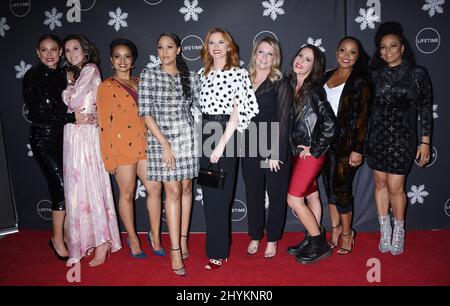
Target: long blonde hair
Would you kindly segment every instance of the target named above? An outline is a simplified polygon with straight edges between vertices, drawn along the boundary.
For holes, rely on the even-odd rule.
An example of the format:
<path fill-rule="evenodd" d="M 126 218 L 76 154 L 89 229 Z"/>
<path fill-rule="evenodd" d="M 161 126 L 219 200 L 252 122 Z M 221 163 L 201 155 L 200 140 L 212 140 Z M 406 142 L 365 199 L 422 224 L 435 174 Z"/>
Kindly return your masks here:
<path fill-rule="evenodd" d="M 278 81 L 283 77 L 283 73 L 280 69 L 281 59 L 281 52 L 279 43 L 274 39 L 270 37 L 264 37 L 255 44 L 252 51 L 251 58 L 249 66 L 249 70 L 250 80 L 254 80 L 256 76 L 256 53 L 258 48 L 260 44 L 264 42 L 268 44 L 273 48 L 274 52 L 274 56 L 272 64 L 270 68 L 270 72 L 267 78 L 272 82 Z"/>
<path fill-rule="evenodd" d="M 204 75 L 206 76 L 210 71 L 213 64 L 213 59 L 209 53 L 209 40 L 211 35 L 215 33 L 221 33 L 228 47 L 226 63 L 224 70 L 228 70 L 234 67 L 239 67 L 240 65 L 239 52 L 239 48 L 231 36 L 228 32 L 222 29 L 218 28 L 211 28 L 208 32 L 206 37 L 201 51 L 201 58 L 204 65 Z"/>

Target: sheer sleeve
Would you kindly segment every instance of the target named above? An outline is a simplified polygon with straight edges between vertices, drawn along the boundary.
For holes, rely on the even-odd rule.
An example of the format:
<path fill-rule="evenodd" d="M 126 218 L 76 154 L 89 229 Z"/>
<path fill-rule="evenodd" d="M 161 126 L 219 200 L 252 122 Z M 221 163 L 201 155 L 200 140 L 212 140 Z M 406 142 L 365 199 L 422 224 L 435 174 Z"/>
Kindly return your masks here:
<path fill-rule="evenodd" d="M 248 73 L 245 69 L 237 69 L 237 83 L 238 83 L 235 94 L 235 98 L 238 110 L 239 122 L 237 129 L 240 133 L 241 132 L 246 129 L 252 118 L 258 114 L 259 110 L 258 105 Z"/>
<path fill-rule="evenodd" d="M 98 68 L 95 64 L 87 64 L 81 71 L 79 76 L 74 85 L 70 85 L 64 90 L 62 94 L 64 102 L 68 107 L 71 112 L 79 109 L 85 106 L 87 100 L 91 100 L 95 101 L 96 97 L 96 91 L 98 86 L 100 82 L 100 76 Z"/>
<path fill-rule="evenodd" d="M 140 117 L 149 116 L 154 116 L 155 112 L 153 100 L 154 98 L 154 94 L 152 88 L 152 79 L 150 70 L 148 68 L 144 68 L 140 75 L 140 79 L 138 93 L 138 113 Z"/>
<path fill-rule="evenodd" d="M 287 78 L 283 76 L 283 79 L 279 81 L 279 85 L 277 94 L 277 98 L 276 119 L 279 123 L 279 157 L 278 159 L 285 163 L 288 158 L 288 153 L 290 149 L 289 141 L 290 125 L 290 121 L 292 109 L 292 105 L 293 91 L 291 86 Z"/>
<path fill-rule="evenodd" d="M 431 136 L 433 113 L 432 108 L 432 87 L 431 80 L 428 73 L 426 69 L 422 67 L 416 67 L 415 81 L 418 88 L 419 96 L 417 100 L 418 101 L 417 108 L 420 118 L 422 130 L 422 136 Z"/>
<path fill-rule="evenodd" d="M 191 84 L 192 102 L 191 106 L 190 111 L 196 123 L 199 123 L 201 119 L 202 113 L 201 114 L 200 97 L 201 87 L 200 80 L 199 76 L 195 73 L 191 73 Z"/>

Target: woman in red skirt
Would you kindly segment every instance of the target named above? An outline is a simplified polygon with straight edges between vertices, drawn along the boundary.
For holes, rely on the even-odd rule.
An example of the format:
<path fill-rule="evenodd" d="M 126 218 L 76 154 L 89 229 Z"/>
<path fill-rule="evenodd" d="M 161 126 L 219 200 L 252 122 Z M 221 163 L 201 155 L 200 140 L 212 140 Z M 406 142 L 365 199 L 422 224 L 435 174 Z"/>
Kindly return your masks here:
<path fill-rule="evenodd" d="M 295 90 L 294 103 L 294 111 L 290 139 L 294 157 L 292 171 L 287 200 L 290 207 L 294 210 L 300 221 L 306 229 L 308 238 L 297 245 L 289 248 L 288 252 L 296 256 L 297 261 L 304 263 L 311 263 L 325 258 L 331 255 L 331 250 L 325 238 L 325 233 L 320 230 L 321 204 L 318 190 L 317 179 L 325 160 L 325 154 L 337 133 L 337 126 L 336 119 L 331 106 L 327 100 L 325 92 L 320 82 L 325 69 L 325 59 L 323 54 L 316 46 L 308 44 L 301 47 L 293 61 L 292 85 Z"/>

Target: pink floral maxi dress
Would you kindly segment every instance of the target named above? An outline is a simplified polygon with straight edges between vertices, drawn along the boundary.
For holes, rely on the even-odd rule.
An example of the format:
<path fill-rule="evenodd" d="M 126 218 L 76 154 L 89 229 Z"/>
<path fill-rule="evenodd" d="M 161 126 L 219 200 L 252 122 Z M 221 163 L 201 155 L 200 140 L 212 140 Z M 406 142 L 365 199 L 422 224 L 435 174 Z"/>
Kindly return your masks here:
<path fill-rule="evenodd" d="M 110 242 L 112 253 L 121 249 L 121 244 L 109 175 L 106 171 L 101 158 L 99 140 L 98 129 L 97 125 L 88 125 L 66 124 L 64 128 L 64 146 L 63 155 L 67 232 L 67 243 L 69 254 L 69 264 L 77 262 L 85 255 L 89 249 L 96 247 L 106 242 Z M 101 82 L 100 74 L 96 64 L 87 64 L 81 71 L 80 75 L 74 85 L 70 85 L 63 93 L 63 100 L 67 104 L 69 113 L 84 108 L 86 113 L 96 113 L 96 96 L 98 86 Z"/>

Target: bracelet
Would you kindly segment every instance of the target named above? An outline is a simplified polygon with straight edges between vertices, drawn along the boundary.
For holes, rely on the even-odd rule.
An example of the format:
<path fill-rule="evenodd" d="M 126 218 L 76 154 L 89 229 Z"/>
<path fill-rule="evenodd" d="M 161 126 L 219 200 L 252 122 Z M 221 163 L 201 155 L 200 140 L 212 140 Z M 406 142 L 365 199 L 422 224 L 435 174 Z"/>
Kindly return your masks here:
<path fill-rule="evenodd" d="M 421 144 L 430 145 L 430 143 L 428 142 L 421 141 Z"/>

